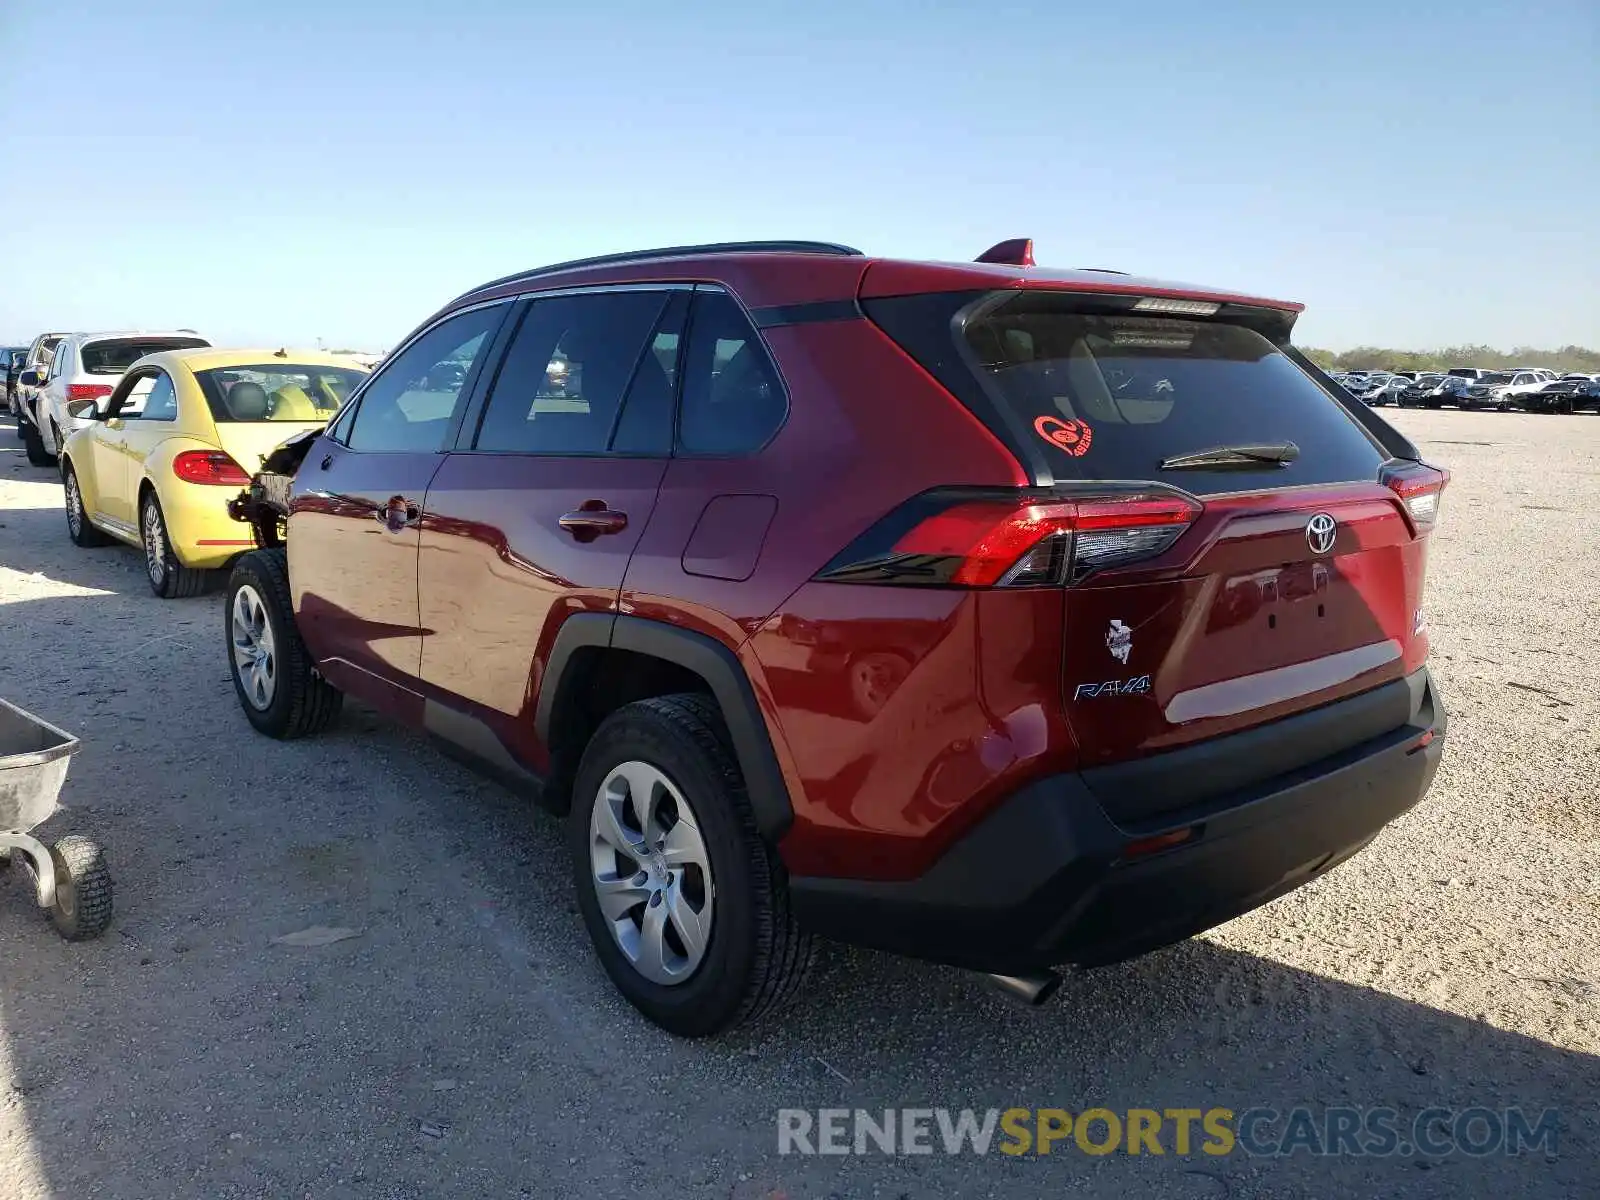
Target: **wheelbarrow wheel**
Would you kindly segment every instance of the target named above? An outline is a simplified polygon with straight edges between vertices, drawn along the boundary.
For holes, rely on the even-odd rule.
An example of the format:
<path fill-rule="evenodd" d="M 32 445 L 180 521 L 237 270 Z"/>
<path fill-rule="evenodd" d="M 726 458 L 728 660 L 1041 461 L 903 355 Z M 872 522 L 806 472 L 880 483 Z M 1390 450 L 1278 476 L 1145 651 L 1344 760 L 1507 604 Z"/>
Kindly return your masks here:
<path fill-rule="evenodd" d="M 50 910 L 50 918 L 58 933 L 67 941 L 85 941 L 99 936 L 109 927 L 113 912 L 113 883 L 101 848 L 89 838 L 69 834 L 57 841 L 50 850 L 56 874 L 56 899 Z"/>

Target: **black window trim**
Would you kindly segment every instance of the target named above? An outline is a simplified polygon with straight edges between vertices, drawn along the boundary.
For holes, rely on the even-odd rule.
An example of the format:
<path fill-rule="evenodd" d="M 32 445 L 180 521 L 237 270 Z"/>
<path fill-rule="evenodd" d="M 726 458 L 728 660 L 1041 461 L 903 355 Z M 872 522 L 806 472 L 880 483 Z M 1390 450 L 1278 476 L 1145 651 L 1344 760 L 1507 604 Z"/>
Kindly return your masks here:
<path fill-rule="evenodd" d="M 687 372 L 681 361 L 678 387 L 678 403 L 674 411 L 673 457 L 696 461 L 736 461 L 753 458 L 762 454 L 782 432 L 787 425 L 792 409 L 790 390 L 777 358 L 751 311 L 733 292 L 719 284 L 696 285 L 696 294 L 722 294 L 731 299 L 744 317 L 771 369 L 783 401 L 783 413 L 768 436 L 759 446 L 732 452 L 689 451 L 683 448 L 681 440 L 682 382 Z M 692 305 L 686 322 L 682 345 L 686 355 L 692 340 L 698 305 Z"/>
<path fill-rule="evenodd" d="M 173 390 L 173 415 L 168 417 L 145 417 L 143 407 L 139 413 L 130 418 L 124 419 L 141 421 L 148 420 L 155 422 L 175 422 L 179 417 L 178 406 L 179 408 L 177 381 L 170 372 L 163 367 L 156 365 L 144 370 L 152 376 L 165 378 Z M 152 386 L 151 393 L 159 384 L 159 378 Z M 148 407 L 148 395 L 145 402 Z"/>
<path fill-rule="evenodd" d="M 125 402 L 135 383 L 140 379 L 158 374 L 168 374 L 169 381 L 172 377 L 158 365 L 152 365 L 126 371 L 107 400 L 106 420 L 116 419 L 131 420 L 142 419 L 142 414 L 136 414 L 131 417 L 121 417 L 120 408 L 113 412 L 113 405 L 119 405 Z M 174 390 L 176 395 L 176 384 L 174 380 Z"/>
<path fill-rule="evenodd" d="M 607 448 L 596 451 L 547 451 L 484 449 L 476 445 L 486 413 L 488 400 L 508 356 L 511 344 L 531 306 L 540 300 L 582 295 L 633 292 L 695 292 L 702 285 L 674 281 L 603 284 L 538 290 L 516 295 L 516 317 L 503 323 L 501 344 L 494 347 L 495 358 L 492 371 L 486 371 L 454 438 L 450 453 L 581 459 L 624 459 L 659 460 L 675 456 L 675 448 L 666 452 L 617 451 L 608 448 L 628 397 L 625 391 L 613 421 Z M 682 373 L 682 357 L 686 346 L 692 306 L 680 338 L 679 369 L 674 373 L 673 440 L 675 446 Z M 639 361 L 649 350 L 648 339 Z"/>
<path fill-rule="evenodd" d="M 359 406 L 375 380 L 394 367 L 397 360 L 418 340 L 447 322 L 474 311 L 498 306 L 504 309 L 499 323 L 490 334 L 484 353 L 480 354 L 456 399 L 448 429 L 433 452 L 439 454 L 450 452 L 464 413 L 471 403 L 478 384 L 483 375 L 483 368 L 501 337 L 506 324 L 506 314 L 516 306 L 512 298 L 498 297 L 439 314 L 418 328 L 385 356 L 375 369 L 360 383 L 341 409 L 332 416 L 324 428 L 324 436 L 350 453 L 396 453 L 392 451 L 364 451 L 349 445 L 349 436 L 359 415 Z M 348 424 L 336 435 L 330 431 L 348 416 Z"/>

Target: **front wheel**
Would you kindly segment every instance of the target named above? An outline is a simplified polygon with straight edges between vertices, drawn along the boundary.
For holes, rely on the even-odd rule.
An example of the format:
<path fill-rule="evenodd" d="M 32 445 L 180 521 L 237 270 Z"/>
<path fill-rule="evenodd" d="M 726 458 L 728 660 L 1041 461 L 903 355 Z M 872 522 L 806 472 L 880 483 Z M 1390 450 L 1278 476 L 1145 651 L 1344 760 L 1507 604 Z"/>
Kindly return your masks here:
<path fill-rule="evenodd" d="M 625 998 L 654 1023 L 679 1036 L 698 1037 L 719 1033 L 775 1009 L 796 994 L 809 966 L 812 944 L 791 916 L 785 874 L 776 853 L 760 838 L 720 711 L 706 697 L 677 694 L 628 704 L 605 719 L 584 752 L 576 777 L 568 833 L 580 911 L 602 965 Z"/>
<path fill-rule="evenodd" d="M 153 592 L 160 598 L 184 598 L 197 595 L 204 590 L 208 577 L 207 572 L 182 565 L 172 547 L 161 505 L 154 491 L 145 492 L 140 507 L 141 539 L 145 553 L 148 579 Z"/>
<path fill-rule="evenodd" d="M 58 933 L 67 941 L 85 941 L 100 936 L 110 924 L 113 913 L 113 882 L 100 847 L 88 838 L 68 834 L 49 848 L 56 879 L 55 900 L 50 910 L 50 918 Z"/>
<path fill-rule="evenodd" d="M 56 465 L 56 456 L 46 451 L 42 437 L 37 428 L 31 421 L 23 420 L 19 426 L 28 461 L 33 466 L 46 467 Z"/>
<path fill-rule="evenodd" d="M 81 488 L 71 461 L 64 461 L 63 466 L 63 478 L 65 494 L 65 509 L 69 536 L 75 545 L 85 548 L 103 546 L 111 540 L 90 522 L 82 497 Z"/>
<path fill-rule="evenodd" d="M 329 727 L 342 708 L 343 694 L 322 678 L 300 636 L 294 618 L 285 551 L 279 548 L 253 551 L 239 559 L 230 577 L 224 617 L 236 694 L 248 720 L 259 732 L 284 740 L 312 735 Z"/>

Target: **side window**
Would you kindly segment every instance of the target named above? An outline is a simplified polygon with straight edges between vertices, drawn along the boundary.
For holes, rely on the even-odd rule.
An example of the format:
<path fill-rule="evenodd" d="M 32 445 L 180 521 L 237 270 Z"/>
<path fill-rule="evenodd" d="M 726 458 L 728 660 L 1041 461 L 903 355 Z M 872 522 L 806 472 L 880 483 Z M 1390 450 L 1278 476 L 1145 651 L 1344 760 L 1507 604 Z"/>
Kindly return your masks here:
<path fill-rule="evenodd" d="M 175 420 L 177 416 L 177 403 L 174 385 L 169 377 L 164 373 L 157 373 L 153 378 L 153 382 L 139 417 L 143 421 L 168 421 Z"/>
<path fill-rule="evenodd" d="M 122 397 L 115 415 L 127 419 L 141 419 L 148 404 L 149 398 L 157 378 L 152 375 L 145 375 L 136 378 Z"/>
<path fill-rule="evenodd" d="M 506 305 L 496 305 L 459 314 L 430 329 L 387 363 L 363 391 L 347 443 L 353 450 L 383 452 L 432 452 L 440 449 L 461 394 L 505 313 Z"/>
<path fill-rule="evenodd" d="M 525 313 L 493 385 L 475 445 L 480 450 L 542 454 L 602 453 L 608 449 L 624 395 L 636 374 L 662 373 L 659 362 L 647 347 L 671 294 L 659 291 L 620 291 L 560 296 L 534 301 Z M 671 385 L 666 385 L 669 406 Z"/>
<path fill-rule="evenodd" d="M 677 443 L 682 452 L 725 455 L 754 452 L 779 429 L 787 413 L 787 400 L 762 343 L 735 300 L 722 292 L 697 293 L 689 329 Z"/>

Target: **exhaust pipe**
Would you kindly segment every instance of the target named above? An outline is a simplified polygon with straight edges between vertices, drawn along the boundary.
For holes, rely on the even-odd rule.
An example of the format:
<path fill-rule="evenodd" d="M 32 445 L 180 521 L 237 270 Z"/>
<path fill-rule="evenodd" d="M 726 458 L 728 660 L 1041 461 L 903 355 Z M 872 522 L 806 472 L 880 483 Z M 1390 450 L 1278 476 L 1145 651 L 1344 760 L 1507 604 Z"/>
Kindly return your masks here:
<path fill-rule="evenodd" d="M 1038 1007 L 1050 999 L 1062 983 L 1062 976 L 1053 970 L 1044 972 L 1018 975 L 986 974 L 986 978 L 1004 994 L 1030 1007 Z"/>

